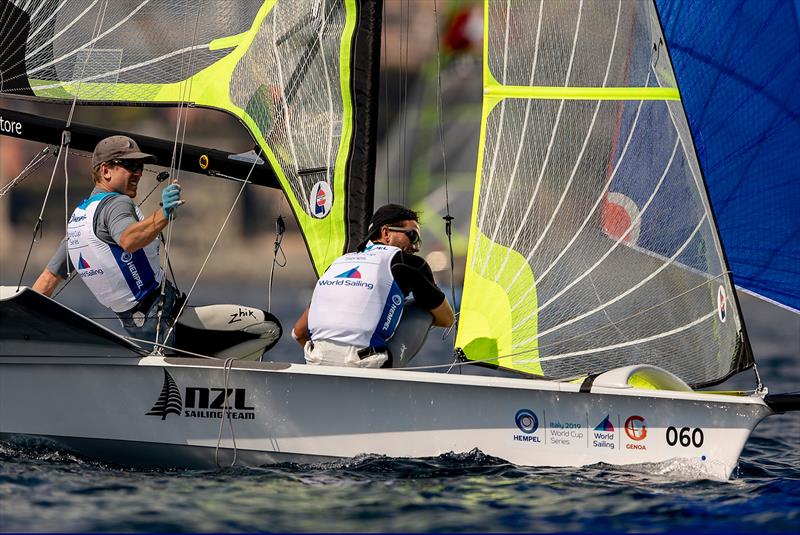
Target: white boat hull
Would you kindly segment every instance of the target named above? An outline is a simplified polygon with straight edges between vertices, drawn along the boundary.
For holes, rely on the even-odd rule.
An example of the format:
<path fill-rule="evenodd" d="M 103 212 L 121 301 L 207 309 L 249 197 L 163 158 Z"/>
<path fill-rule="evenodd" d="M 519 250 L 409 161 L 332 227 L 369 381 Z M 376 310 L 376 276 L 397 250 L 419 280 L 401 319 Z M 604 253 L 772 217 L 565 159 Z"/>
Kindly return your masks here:
<path fill-rule="evenodd" d="M 481 451 L 519 465 L 540 466 L 580 466 L 598 463 L 625 465 L 686 459 L 709 477 L 728 479 L 754 426 L 771 412 L 760 396 L 739 396 L 595 386 L 590 394 L 579 392 L 579 385 L 535 380 L 437 374 L 395 370 L 372 370 L 285 364 L 237 362 L 227 373 L 221 361 L 154 357 L 130 358 L 0 357 L 0 435 L 4 438 L 26 436 L 47 437 L 79 453 L 123 465 L 150 467 L 210 467 L 231 464 L 235 452 L 237 464 L 254 465 L 283 461 L 310 462 L 372 453 L 396 457 L 429 457 L 451 452 Z M 226 378 L 228 417 L 224 419 Z"/>

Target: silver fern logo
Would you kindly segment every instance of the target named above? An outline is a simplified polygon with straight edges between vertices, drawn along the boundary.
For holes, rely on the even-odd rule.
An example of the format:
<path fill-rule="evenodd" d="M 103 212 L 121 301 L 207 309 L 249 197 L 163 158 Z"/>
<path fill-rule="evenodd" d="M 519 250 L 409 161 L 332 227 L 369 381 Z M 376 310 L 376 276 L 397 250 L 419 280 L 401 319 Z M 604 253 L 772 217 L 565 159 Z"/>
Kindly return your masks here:
<path fill-rule="evenodd" d="M 173 414 L 180 415 L 182 411 L 183 403 L 179 388 L 165 368 L 164 371 L 164 380 L 162 389 L 157 401 L 151 409 L 146 415 L 160 416 L 163 421 L 168 414 Z"/>

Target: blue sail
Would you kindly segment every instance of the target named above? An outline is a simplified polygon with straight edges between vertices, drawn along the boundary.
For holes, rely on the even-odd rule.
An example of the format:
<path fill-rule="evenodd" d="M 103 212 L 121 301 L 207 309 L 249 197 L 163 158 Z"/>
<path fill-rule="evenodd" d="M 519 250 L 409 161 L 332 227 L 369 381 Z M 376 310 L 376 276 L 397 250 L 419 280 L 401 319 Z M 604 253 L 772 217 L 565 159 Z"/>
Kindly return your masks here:
<path fill-rule="evenodd" d="M 800 312 L 800 0 L 703 0 L 655 0 L 707 184 L 713 208 L 735 283 L 746 290 Z"/>

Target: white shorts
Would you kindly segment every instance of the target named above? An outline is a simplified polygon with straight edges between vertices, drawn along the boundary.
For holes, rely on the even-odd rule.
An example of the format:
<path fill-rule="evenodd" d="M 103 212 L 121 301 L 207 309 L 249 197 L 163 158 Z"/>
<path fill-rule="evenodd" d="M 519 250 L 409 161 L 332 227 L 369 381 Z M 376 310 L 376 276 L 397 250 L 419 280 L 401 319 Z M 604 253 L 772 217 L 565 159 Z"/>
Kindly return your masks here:
<path fill-rule="evenodd" d="M 312 342 L 307 342 L 304 347 L 304 355 L 307 364 L 317 365 L 336 366 L 358 367 L 365 368 L 380 368 L 388 359 L 388 353 L 384 352 L 375 354 L 362 358 L 357 355 L 360 348 L 346 344 L 331 341 L 321 340 L 317 340 Z"/>

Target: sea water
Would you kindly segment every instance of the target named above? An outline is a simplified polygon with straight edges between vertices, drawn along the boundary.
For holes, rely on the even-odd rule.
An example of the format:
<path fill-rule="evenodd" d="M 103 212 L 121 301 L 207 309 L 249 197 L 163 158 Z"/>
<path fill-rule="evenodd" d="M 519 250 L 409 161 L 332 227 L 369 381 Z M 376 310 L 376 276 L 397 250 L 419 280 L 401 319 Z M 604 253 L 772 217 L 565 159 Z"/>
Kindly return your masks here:
<path fill-rule="evenodd" d="M 344 532 L 548 532 L 575 531 L 664 532 L 796 532 L 800 530 L 800 412 L 766 418 L 749 439 L 732 480 L 725 482 L 698 479 L 696 468 L 676 462 L 625 468 L 600 465 L 581 468 L 536 468 L 516 466 L 478 452 L 414 460 L 366 456 L 313 466 L 288 464 L 206 471 L 176 470 L 135 470 L 102 464 L 53 449 L 32 449 L 18 444 L 0 443 L 0 531 L 166 532 L 247 531 Z M 764 381 L 774 393 L 800 389 L 799 319 L 765 306 L 747 303 L 745 314 Z M 424 363 L 434 359 L 422 355 Z"/>

